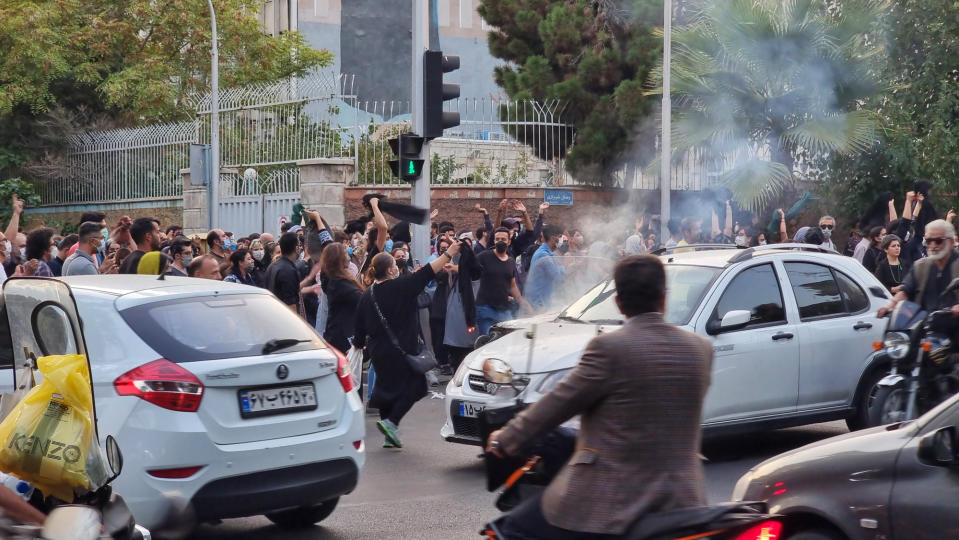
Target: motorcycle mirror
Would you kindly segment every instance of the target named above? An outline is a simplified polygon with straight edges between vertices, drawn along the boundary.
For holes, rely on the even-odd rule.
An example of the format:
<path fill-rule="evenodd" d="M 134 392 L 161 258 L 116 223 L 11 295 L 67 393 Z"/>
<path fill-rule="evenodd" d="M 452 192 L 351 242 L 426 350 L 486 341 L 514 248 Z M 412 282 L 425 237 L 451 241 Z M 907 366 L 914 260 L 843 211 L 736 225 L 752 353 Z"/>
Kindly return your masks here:
<path fill-rule="evenodd" d="M 105 442 L 108 462 L 114 477 L 114 478 L 119 476 L 123 467 L 123 456 L 117 441 L 112 435 L 108 435 Z"/>

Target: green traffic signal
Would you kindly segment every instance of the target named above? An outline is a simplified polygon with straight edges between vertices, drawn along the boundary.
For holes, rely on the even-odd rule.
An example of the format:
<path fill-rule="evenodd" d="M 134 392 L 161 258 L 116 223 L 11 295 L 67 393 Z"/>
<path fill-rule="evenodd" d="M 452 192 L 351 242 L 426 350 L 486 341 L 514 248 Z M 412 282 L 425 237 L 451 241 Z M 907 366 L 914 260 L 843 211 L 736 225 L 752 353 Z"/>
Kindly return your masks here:
<path fill-rule="evenodd" d="M 411 176 L 415 176 L 418 174 L 416 170 L 414 161 L 410 159 L 409 163 L 408 170 L 407 174 Z"/>

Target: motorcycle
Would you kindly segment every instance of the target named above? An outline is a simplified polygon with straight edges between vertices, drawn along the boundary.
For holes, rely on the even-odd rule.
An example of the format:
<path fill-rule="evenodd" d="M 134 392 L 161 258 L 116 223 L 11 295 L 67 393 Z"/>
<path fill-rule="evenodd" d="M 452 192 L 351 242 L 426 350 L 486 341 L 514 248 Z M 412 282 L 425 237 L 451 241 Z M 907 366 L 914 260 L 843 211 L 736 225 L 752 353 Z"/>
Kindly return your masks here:
<path fill-rule="evenodd" d="M 891 312 L 883 342 L 877 343 L 875 347 L 884 351 L 891 362 L 889 373 L 872 388 L 869 403 L 869 424 L 875 426 L 915 419 L 959 391 L 959 352 L 954 341 L 959 333 L 959 319 L 946 309 L 929 312 L 923 310 L 918 303 L 903 301 Z M 959 288 L 959 278 L 955 278 L 941 295 L 949 294 Z"/>
<path fill-rule="evenodd" d="M 116 441 L 111 435 L 106 440 L 106 453 L 111 475 L 101 487 L 75 499 L 71 504 L 51 496 L 45 496 L 36 489 L 28 502 L 43 513 L 48 514 L 43 525 L 34 525 L 0 522 L 0 538 L 24 538 L 46 540 L 151 540 L 151 534 L 147 529 L 135 524 L 133 514 L 121 496 L 113 492 L 111 484 L 121 474 L 123 463 L 122 454 Z"/>
<path fill-rule="evenodd" d="M 759 540 L 779 538 L 784 524 L 768 513 L 764 502 L 730 502 L 706 507 L 692 507 L 642 516 L 620 537 L 626 540 Z M 579 427 L 575 420 L 558 428 L 536 443 L 528 455 L 517 458 L 500 458 L 490 453 L 484 453 L 487 476 L 487 489 L 492 492 L 502 487 L 495 506 L 506 513 L 488 524 L 480 531 L 480 535 L 490 540 L 514 540 L 504 532 L 504 526 L 510 517 L 509 512 L 525 500 L 543 491 L 574 453 Z M 488 409 L 480 414 L 480 428 L 485 440 L 492 431 L 505 424 L 522 406 L 513 405 L 496 409 Z"/>

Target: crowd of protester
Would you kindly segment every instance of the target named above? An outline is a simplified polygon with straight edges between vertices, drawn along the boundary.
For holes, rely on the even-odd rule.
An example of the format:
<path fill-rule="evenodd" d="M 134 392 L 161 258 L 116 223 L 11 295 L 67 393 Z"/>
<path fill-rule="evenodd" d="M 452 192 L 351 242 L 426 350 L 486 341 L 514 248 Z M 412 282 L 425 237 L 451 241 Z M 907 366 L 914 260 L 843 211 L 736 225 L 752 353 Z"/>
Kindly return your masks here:
<path fill-rule="evenodd" d="M 329 225 L 317 212 L 297 206 L 292 219 L 282 227 L 278 237 L 266 232 L 240 237 L 220 229 L 186 236 L 182 227 L 147 217 L 123 217 L 110 224 L 102 212 L 83 213 L 73 234 L 62 236 L 43 226 L 25 233 L 20 225 L 24 204 L 14 196 L 11 222 L 0 236 L 0 281 L 10 275 L 43 277 L 110 274 L 145 274 L 209 279 L 265 288 L 314 327 L 330 345 L 344 352 L 365 347 L 365 358 L 372 362 L 367 389 L 370 405 L 378 409 L 387 446 L 399 446 L 398 425 L 411 406 L 427 392 L 428 379 L 412 372 L 399 355 L 430 347 L 443 374 L 451 375 L 473 348 L 477 338 L 488 333 L 493 325 L 529 314 L 558 311 L 608 274 L 615 260 L 634 254 L 693 251 L 696 244 L 728 244 L 743 248 L 781 243 L 804 243 L 835 250 L 836 219 L 826 214 L 807 227 L 796 222 L 814 197 L 807 193 L 790 210 L 775 209 L 768 221 L 742 211 L 729 199 L 707 204 L 708 229 L 701 214 L 668 220 L 668 238 L 658 238 L 658 216 L 637 219 L 629 228 L 595 238 L 549 218 L 549 203 L 539 204 L 534 217 L 523 202 L 503 199 L 491 212 L 476 203 L 475 218 L 461 224 L 438 218 L 437 212 L 410 219 L 431 222 L 429 257 L 424 261 L 413 260 L 409 217 L 417 210 L 375 195 L 363 199 L 369 214 L 344 224 Z M 900 288 L 914 261 L 924 256 L 923 227 L 938 216 L 929 199 L 929 184 L 920 183 L 905 196 L 900 217 L 891 194 L 883 194 L 852 227 L 842 253 L 857 259 L 893 293 Z M 386 214 L 401 220 L 390 228 Z M 950 210 L 945 219 L 951 221 L 956 214 Z"/>

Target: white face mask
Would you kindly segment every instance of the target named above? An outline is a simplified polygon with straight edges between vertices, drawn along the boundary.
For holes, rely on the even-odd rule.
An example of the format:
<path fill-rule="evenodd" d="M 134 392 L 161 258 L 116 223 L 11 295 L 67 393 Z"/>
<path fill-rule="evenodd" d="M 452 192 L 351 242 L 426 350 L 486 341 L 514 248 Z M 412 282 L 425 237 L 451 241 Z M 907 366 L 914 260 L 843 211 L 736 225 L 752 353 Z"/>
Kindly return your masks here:
<path fill-rule="evenodd" d="M 21 247 L 19 251 L 20 251 L 20 255 L 22 259 L 26 259 L 26 249 L 25 247 Z"/>
<path fill-rule="evenodd" d="M 12 253 L 12 243 L 8 240 L 6 241 L 5 242 L 5 250 L 7 254 Z"/>
<path fill-rule="evenodd" d="M 255 260 L 260 261 L 264 256 L 265 252 L 262 250 L 254 250 L 252 253 Z"/>
<path fill-rule="evenodd" d="M 759 243 L 759 245 L 765 245 L 767 244 L 766 240 L 760 240 Z"/>
<path fill-rule="evenodd" d="M 56 258 L 58 257 L 59 252 L 58 248 L 55 246 L 50 250 L 50 255 L 51 259 Z"/>
<path fill-rule="evenodd" d="M 736 235 L 735 242 L 736 246 L 741 246 L 741 247 L 746 245 L 746 240 L 745 236 L 741 235 L 737 236 Z"/>

